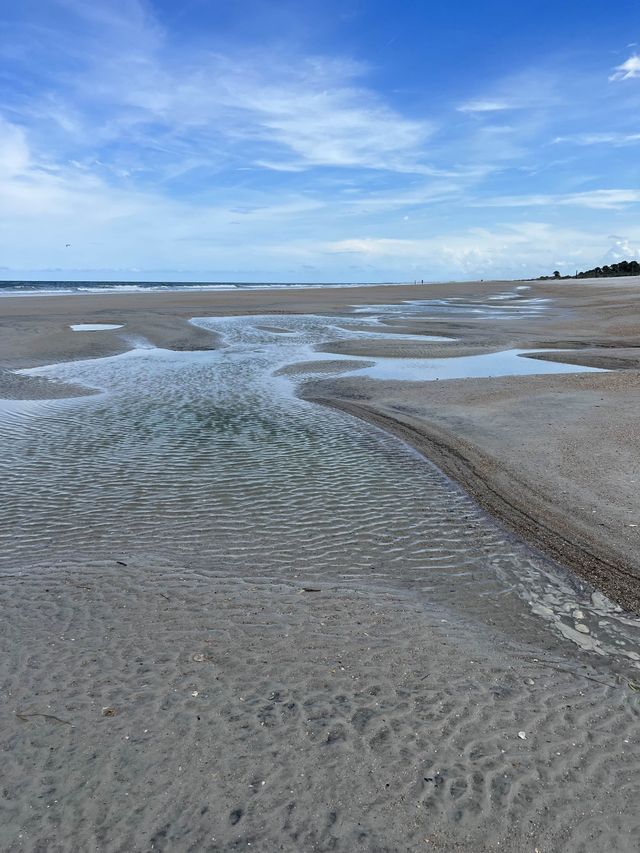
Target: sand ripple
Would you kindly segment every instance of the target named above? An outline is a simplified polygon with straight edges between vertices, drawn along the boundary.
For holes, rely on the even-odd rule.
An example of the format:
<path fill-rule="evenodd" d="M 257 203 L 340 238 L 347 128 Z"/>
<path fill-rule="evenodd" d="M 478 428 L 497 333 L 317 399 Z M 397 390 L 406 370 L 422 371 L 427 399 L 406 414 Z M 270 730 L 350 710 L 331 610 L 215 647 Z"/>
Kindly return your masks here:
<path fill-rule="evenodd" d="M 506 534 L 440 473 L 402 443 L 370 426 L 294 397 L 296 379 L 278 374 L 286 364 L 312 360 L 328 321 L 288 318 L 239 319 L 207 321 L 229 344 L 221 351 L 193 353 L 140 349 L 125 355 L 37 370 L 45 376 L 102 389 L 95 397 L 7 404 L 0 415 L 1 582 L 5 631 L 0 670 L 5 782 L 1 850 L 232 850 L 380 850 L 482 849 L 583 851 L 635 849 L 638 830 L 638 694 L 628 685 L 638 661 L 638 624 L 589 588 Z"/>
<path fill-rule="evenodd" d="M 272 850 L 441 850 L 635 850 L 640 823 L 636 805 L 640 792 L 637 742 L 640 735 L 637 695 L 614 684 L 610 687 L 570 673 L 553 654 L 535 659 L 531 648 L 491 637 L 422 607 L 413 595 L 379 592 L 346 583 L 321 583 L 309 592 L 300 584 L 208 572 L 146 561 L 122 567 L 113 562 L 62 566 L 5 583 L 7 626 L 2 667 L 2 727 L 5 787 L 0 845 L 3 850 L 226 851 L 241 848 Z"/>
<path fill-rule="evenodd" d="M 144 347 L 120 356 L 37 369 L 36 373 L 67 382 L 83 383 L 104 391 L 95 397 L 15 403 L 0 418 L 0 437 L 6 450 L 0 460 L 0 499 L 6 518 L 0 532 L 0 564 L 8 568 L 38 560 L 83 555 L 90 559 L 152 552 L 206 565 L 208 559 L 223 558 L 228 565 L 289 578 L 311 573 L 317 577 L 349 577 L 416 588 L 432 602 L 462 608 L 484 620 L 500 601 L 499 613 L 490 616 L 518 633 L 521 620 L 532 613 L 546 620 L 556 633 L 594 651 L 637 664 L 640 658 L 638 625 L 627 625 L 606 601 L 594 608 L 589 587 L 576 582 L 510 538 L 434 468 L 399 441 L 363 423 L 295 397 L 295 378 L 281 375 L 284 365 L 308 362 L 321 342 L 350 335 L 327 317 L 281 317 L 275 333 L 264 318 L 213 318 L 197 322 L 217 333 L 228 346 L 218 351 L 179 353 Z M 586 614 L 576 631 L 575 611 Z"/>

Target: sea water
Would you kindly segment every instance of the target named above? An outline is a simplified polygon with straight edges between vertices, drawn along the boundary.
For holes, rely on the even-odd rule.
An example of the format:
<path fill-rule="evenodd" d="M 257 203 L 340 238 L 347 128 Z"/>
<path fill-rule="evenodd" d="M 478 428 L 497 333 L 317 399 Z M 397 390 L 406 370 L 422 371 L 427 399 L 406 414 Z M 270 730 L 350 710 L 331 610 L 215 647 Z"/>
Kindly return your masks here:
<path fill-rule="evenodd" d="M 634 667 L 639 658 L 638 624 L 592 589 L 510 536 L 445 476 L 401 441 L 349 416 L 296 397 L 296 384 L 315 371 L 314 363 L 331 360 L 339 371 L 361 373 L 381 368 L 401 370 L 403 359 L 355 359 L 321 352 L 322 344 L 354 336 L 344 325 L 354 318 L 272 316 L 198 319 L 196 324 L 217 334 L 219 350 L 180 353 L 143 345 L 123 355 L 33 369 L 29 373 L 96 388 L 95 396 L 5 405 L 0 411 L 0 507 L 0 566 L 7 572 L 39 570 L 33 566 L 59 560 L 114 559 L 156 555 L 209 572 L 409 588 L 454 618 L 487 619 L 517 637 L 523 621 Z M 511 352 L 501 363 L 506 372 L 526 363 L 540 373 L 577 368 L 526 359 Z M 283 367 L 312 363 L 294 378 L 283 373 Z M 365 333 L 379 339 L 380 327 Z M 493 356 L 491 370 L 501 369 Z"/>

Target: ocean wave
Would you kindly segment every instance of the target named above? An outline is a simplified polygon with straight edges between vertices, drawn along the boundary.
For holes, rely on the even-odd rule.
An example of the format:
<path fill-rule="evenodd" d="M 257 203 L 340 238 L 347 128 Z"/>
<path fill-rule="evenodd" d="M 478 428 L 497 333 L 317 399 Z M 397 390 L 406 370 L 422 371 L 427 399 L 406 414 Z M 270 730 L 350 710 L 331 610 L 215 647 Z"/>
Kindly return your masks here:
<path fill-rule="evenodd" d="M 142 282 L 100 282 L 6 281 L 0 283 L 0 296 L 57 295 L 160 292 L 199 292 L 245 290 L 302 289 L 314 287 L 331 288 L 340 288 L 358 286 L 373 286 L 373 283 L 296 283 L 273 282 L 255 283 L 233 282 L 206 283 Z"/>

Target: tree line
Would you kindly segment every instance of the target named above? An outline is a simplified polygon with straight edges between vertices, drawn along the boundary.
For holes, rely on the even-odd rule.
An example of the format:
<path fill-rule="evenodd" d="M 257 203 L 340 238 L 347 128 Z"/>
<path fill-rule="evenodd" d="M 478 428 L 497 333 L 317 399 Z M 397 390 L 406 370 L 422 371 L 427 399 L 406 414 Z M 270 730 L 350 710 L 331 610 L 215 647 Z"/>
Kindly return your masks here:
<path fill-rule="evenodd" d="M 618 263 L 596 267 L 587 271 L 577 272 L 574 276 L 568 275 L 562 276 L 559 271 L 554 271 L 553 275 L 549 276 L 540 276 L 539 280 L 593 278 L 608 277 L 631 276 L 640 276 L 640 262 L 635 260 L 629 261 L 624 260 Z"/>

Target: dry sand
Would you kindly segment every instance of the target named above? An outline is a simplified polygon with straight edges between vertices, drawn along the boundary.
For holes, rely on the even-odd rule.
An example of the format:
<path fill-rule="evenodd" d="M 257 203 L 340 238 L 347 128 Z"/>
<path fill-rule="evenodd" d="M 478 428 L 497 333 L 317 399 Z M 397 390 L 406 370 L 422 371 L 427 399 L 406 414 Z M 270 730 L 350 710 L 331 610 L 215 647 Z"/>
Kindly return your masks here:
<path fill-rule="evenodd" d="M 5 760 L 0 849 L 9 851 L 310 850 L 636 851 L 640 820 L 640 720 L 636 688 L 601 660 L 553 637 L 533 614 L 518 640 L 500 630 L 497 617 L 475 625 L 429 606 L 413 593 L 324 578 L 296 580 L 208 562 L 206 571 L 149 554 L 148 559 L 68 562 L 17 568 L 2 577 L 1 741 Z M 640 378 L 633 366 L 613 373 L 427 383 L 393 383 L 349 378 L 316 380 L 304 392 L 397 432 L 429 455 L 499 517 L 591 578 L 625 605 L 638 607 L 637 473 Z M 0 300 L 0 366 L 3 370 L 121 352 L 139 337 L 176 350 L 216 346 L 213 336 L 188 324 L 189 317 L 220 314 L 343 313 L 352 305 L 457 295 L 485 300 L 514 286 L 508 282 L 438 286 L 232 293 L 7 298 Z M 554 299 L 553 309 L 539 316 L 504 320 L 417 320 L 393 330 L 457 337 L 462 351 L 486 352 L 505 347 L 570 346 L 586 360 L 611 347 L 610 357 L 634 361 L 640 337 L 637 282 L 535 282 L 527 294 Z M 24 397 L 48 394 L 43 382 L 0 373 L 0 394 Z M 116 332 L 72 333 L 71 322 L 125 323 Z M 448 344 L 424 344 L 424 354 L 444 355 Z"/>

